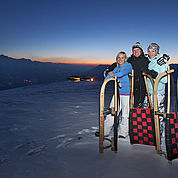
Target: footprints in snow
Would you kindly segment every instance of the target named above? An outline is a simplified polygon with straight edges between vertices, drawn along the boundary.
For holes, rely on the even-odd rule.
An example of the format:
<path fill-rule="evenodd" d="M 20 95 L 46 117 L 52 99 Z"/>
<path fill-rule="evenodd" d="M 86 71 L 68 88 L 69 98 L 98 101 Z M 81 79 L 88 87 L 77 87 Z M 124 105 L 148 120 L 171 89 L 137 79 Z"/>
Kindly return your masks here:
<path fill-rule="evenodd" d="M 47 150 L 48 149 L 47 144 L 50 144 L 51 142 L 55 142 L 57 143 L 55 147 L 56 149 L 60 149 L 60 148 L 64 147 L 64 148 L 72 143 L 72 142 L 75 143 L 78 141 L 84 140 L 83 139 L 84 137 L 91 136 L 95 137 L 94 134 L 98 129 L 98 127 L 92 127 L 89 129 L 83 129 L 76 134 L 77 135 L 72 136 L 68 136 L 64 134 L 58 135 L 57 135 L 54 137 L 52 137 L 47 140 L 45 145 L 37 145 L 39 144 L 38 141 L 30 141 L 16 145 L 15 148 L 15 150 L 25 150 L 27 149 L 29 151 L 25 152 L 26 157 L 27 156 L 32 156 L 37 155 Z M 3 156 L 1 159 L 0 157 L 0 166 L 9 160 Z M 16 129 L 15 130 L 16 132 Z"/>
<path fill-rule="evenodd" d="M 40 146 L 30 150 L 30 151 L 27 152 L 27 155 L 31 156 L 35 154 L 39 153 L 43 151 L 48 147 L 44 145 L 42 146 Z"/>

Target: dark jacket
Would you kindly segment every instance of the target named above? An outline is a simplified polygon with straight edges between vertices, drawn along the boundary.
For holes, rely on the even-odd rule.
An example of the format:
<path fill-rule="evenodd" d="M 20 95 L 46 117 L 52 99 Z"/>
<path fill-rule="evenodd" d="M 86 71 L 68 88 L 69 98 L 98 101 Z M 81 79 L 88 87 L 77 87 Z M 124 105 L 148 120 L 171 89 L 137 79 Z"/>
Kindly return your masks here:
<path fill-rule="evenodd" d="M 148 71 L 148 67 L 149 61 L 147 57 L 146 58 L 143 52 L 139 57 L 132 56 L 128 58 L 127 62 L 131 64 L 134 70 L 134 107 L 139 108 L 137 107 L 141 107 L 144 101 L 145 95 L 146 95 L 146 91 L 144 79 L 142 75 L 142 72 L 144 72 Z"/>

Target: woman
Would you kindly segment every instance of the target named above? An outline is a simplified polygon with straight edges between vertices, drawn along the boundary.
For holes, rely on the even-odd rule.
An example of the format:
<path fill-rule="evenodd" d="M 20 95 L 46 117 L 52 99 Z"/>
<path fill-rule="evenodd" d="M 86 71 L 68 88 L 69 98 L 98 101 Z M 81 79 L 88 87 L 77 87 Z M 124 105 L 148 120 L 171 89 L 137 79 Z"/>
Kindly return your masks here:
<path fill-rule="evenodd" d="M 159 53 L 159 45 L 155 43 L 151 43 L 148 47 L 148 58 L 150 62 L 148 65 L 148 69 L 156 71 L 158 74 L 158 75 L 166 71 L 167 71 L 168 65 L 167 61 L 169 60 L 169 56 L 168 56 L 165 54 L 161 55 L 163 54 Z M 165 111 L 164 105 L 165 99 L 165 86 L 167 82 L 167 76 L 166 76 L 161 79 L 159 84 L 158 87 L 157 93 L 158 105 L 158 109 L 159 111 L 164 113 Z M 159 117 L 160 121 L 160 130 L 162 142 L 162 151 L 165 151 L 165 140 L 164 142 L 165 134 L 164 135 L 165 128 L 165 124 L 162 116 Z M 149 79 L 147 79 L 148 87 L 152 102 L 153 104 L 153 90 L 151 82 Z M 145 102 L 148 103 L 148 101 Z"/>
<path fill-rule="evenodd" d="M 128 74 L 132 72 L 132 65 L 125 61 L 127 61 L 127 57 L 125 52 L 119 52 L 117 56 L 116 57 L 117 66 L 115 67 L 113 71 L 108 73 L 105 79 L 111 78 L 116 76 L 120 82 L 122 87 L 120 89 L 119 87 L 120 99 L 120 103 L 118 103 L 119 109 L 118 116 L 121 111 L 122 111 L 121 119 L 120 121 L 119 136 L 120 138 L 124 138 L 128 136 L 128 127 L 129 109 L 130 90 L 129 79 Z M 108 136 L 114 123 L 114 116 L 108 115 L 107 115 L 105 120 L 104 123 L 105 127 L 104 128 L 104 135 L 107 136 Z M 114 107 L 114 96 L 113 96 L 110 104 L 110 108 Z"/>

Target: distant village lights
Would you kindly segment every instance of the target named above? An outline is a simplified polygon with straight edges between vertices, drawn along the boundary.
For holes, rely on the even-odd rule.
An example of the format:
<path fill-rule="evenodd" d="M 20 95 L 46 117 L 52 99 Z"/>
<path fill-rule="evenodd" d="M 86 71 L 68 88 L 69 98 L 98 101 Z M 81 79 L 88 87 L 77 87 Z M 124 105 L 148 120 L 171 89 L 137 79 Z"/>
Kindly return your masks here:
<path fill-rule="evenodd" d="M 94 80 L 94 78 L 90 77 L 85 77 L 75 76 L 71 76 L 67 78 L 69 79 L 67 80 L 72 81 L 78 82 L 81 81 L 88 81 L 93 82 Z"/>
<path fill-rule="evenodd" d="M 94 78 L 91 78 L 90 81 L 94 81 Z"/>

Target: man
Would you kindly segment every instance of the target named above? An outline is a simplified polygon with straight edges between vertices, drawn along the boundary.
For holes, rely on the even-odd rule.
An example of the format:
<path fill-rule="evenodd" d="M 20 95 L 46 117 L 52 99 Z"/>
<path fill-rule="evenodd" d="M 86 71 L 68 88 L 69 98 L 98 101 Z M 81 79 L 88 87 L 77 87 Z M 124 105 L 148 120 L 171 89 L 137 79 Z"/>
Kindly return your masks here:
<path fill-rule="evenodd" d="M 132 53 L 131 57 L 128 58 L 128 61 L 132 66 L 134 70 L 134 106 L 135 108 L 139 108 L 142 107 L 142 103 L 143 104 L 146 92 L 145 84 L 144 79 L 142 75 L 142 72 L 147 72 L 148 74 L 148 67 L 149 61 L 147 57 L 145 57 L 143 50 L 139 42 L 135 43 L 132 48 Z"/>

